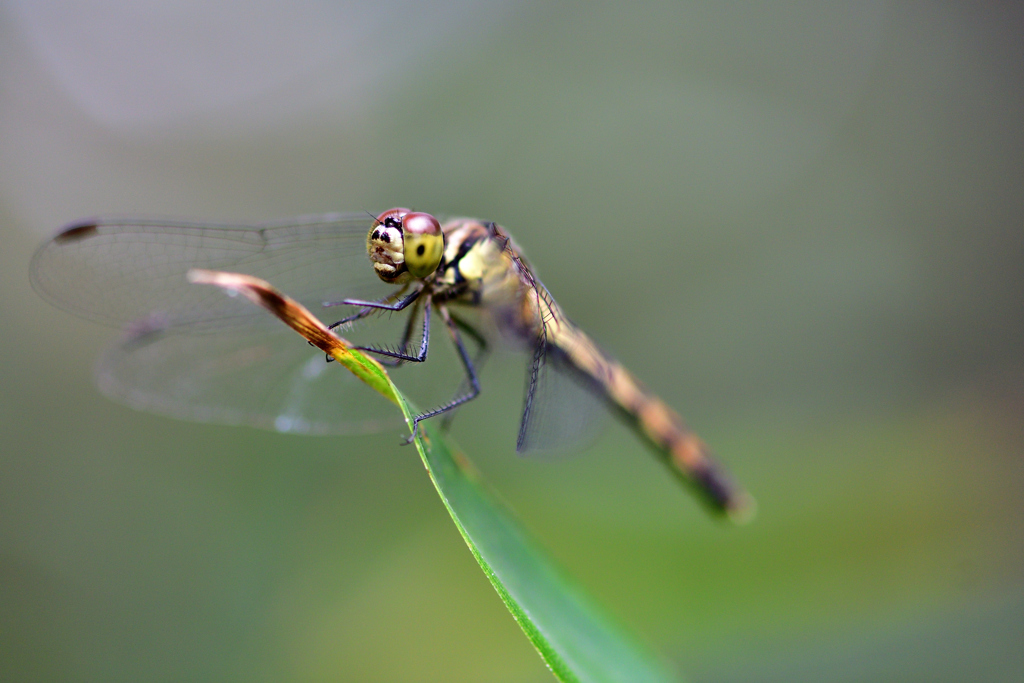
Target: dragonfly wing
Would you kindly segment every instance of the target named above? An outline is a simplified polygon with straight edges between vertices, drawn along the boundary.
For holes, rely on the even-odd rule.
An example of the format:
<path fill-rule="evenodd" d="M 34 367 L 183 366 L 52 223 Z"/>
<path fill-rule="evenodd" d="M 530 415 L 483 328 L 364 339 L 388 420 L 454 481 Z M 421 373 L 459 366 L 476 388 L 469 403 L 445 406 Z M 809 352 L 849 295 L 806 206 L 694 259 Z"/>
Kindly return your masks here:
<path fill-rule="evenodd" d="M 248 328 L 232 327 L 202 334 L 175 334 L 158 329 L 134 329 L 124 336 L 101 357 L 97 367 L 97 383 L 105 395 L 132 407 L 180 419 L 225 424 L 242 424 L 284 432 L 316 434 L 344 434 L 376 432 L 401 426 L 401 417 L 393 406 L 336 363 L 327 363 L 324 355 L 275 319 L 278 329 L 268 334 L 253 335 Z"/>
<path fill-rule="evenodd" d="M 387 294 L 387 286 L 380 282 L 367 263 L 365 239 L 373 219 L 367 214 L 331 214 L 256 226 L 217 225 L 131 218 L 88 221 L 66 229 L 38 250 L 32 261 L 31 277 L 34 288 L 52 303 L 79 316 L 117 327 L 158 316 L 163 329 L 183 332 L 246 325 L 271 327 L 273 321 L 257 308 L 233 301 L 215 288 L 189 284 L 185 276 L 192 267 L 239 272 L 263 278 L 319 315 L 325 302 L 349 298 L 373 298 Z"/>
<path fill-rule="evenodd" d="M 596 438 L 608 410 L 591 380 L 574 368 L 557 348 L 541 344 L 536 347 L 527 373 L 523 412 L 517 444 L 517 452 L 526 453 L 567 449 Z"/>
<path fill-rule="evenodd" d="M 347 298 L 377 298 L 392 290 L 378 279 L 366 259 L 365 239 L 373 218 L 364 214 L 331 214 L 257 226 L 233 226 L 131 218 L 88 221 L 66 229 L 38 250 L 30 267 L 34 289 L 55 305 L 87 319 L 125 328 L 124 337 L 98 362 L 97 379 L 106 395 L 134 407 L 185 419 L 232 424 L 242 423 L 284 431 L 316 433 L 347 433 L 380 430 L 396 414 L 394 408 L 338 366 L 326 364 L 324 356 L 270 314 L 241 297 L 229 297 L 219 288 L 189 283 L 185 274 L 192 268 L 234 271 L 262 277 L 330 323 L 352 311 L 348 306 L 326 312 L 322 303 Z"/>

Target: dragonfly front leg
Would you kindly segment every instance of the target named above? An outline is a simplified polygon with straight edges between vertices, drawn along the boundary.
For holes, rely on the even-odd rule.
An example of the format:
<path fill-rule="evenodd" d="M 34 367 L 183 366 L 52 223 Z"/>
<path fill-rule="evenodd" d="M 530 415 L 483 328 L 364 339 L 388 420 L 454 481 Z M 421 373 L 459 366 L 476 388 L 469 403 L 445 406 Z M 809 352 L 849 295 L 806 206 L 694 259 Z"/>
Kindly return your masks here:
<path fill-rule="evenodd" d="M 344 325 L 364 318 L 376 310 L 375 308 L 369 307 L 364 307 L 356 313 L 341 319 L 329 325 L 328 328 L 332 330 Z M 322 305 L 327 306 L 336 305 L 341 302 L 326 302 Z"/>
<path fill-rule="evenodd" d="M 376 301 L 365 301 L 348 299 L 338 302 L 324 302 L 322 306 L 327 307 L 342 305 L 358 305 L 363 307 L 355 313 L 331 324 L 327 327 L 332 330 L 351 322 L 364 318 L 378 310 L 400 311 L 417 301 L 424 290 L 421 288 L 402 298 L 396 300 L 397 297 L 401 297 L 406 288 L 404 287 L 398 292 L 391 294 L 384 298 Z M 406 348 L 411 332 L 411 320 L 407 325 L 401 346 L 402 350 Z M 394 363 L 384 363 L 390 366 L 398 366 L 401 361 Z M 326 358 L 327 362 L 332 362 L 333 358 L 328 354 Z M 369 348 L 364 350 L 375 351 L 375 349 Z"/>
<path fill-rule="evenodd" d="M 406 361 L 415 362 L 423 362 L 426 358 L 429 344 L 431 309 L 431 300 L 429 296 L 424 298 L 424 316 L 421 345 L 418 355 L 411 355 L 404 352 L 411 335 L 412 324 L 415 319 L 415 311 L 411 314 L 406 326 L 405 332 L 399 349 L 394 350 L 380 347 L 360 346 L 354 347 L 357 349 L 385 356 L 396 360 L 394 361 L 383 361 L 386 365 L 397 366 Z"/>
<path fill-rule="evenodd" d="M 473 399 L 479 395 L 480 387 L 476 370 L 467 350 L 462 340 L 458 325 L 450 314 L 446 306 L 438 305 L 438 310 L 458 351 L 466 372 L 466 379 L 469 384 L 469 391 L 441 406 L 416 416 L 413 421 L 413 435 L 415 435 L 419 423 L 423 420 L 452 410 L 460 405 Z"/>
<path fill-rule="evenodd" d="M 401 311 L 417 300 L 424 290 L 419 289 L 402 298 L 398 299 L 404 292 L 404 287 L 402 290 L 376 301 L 365 301 L 353 299 L 346 299 L 341 301 L 325 302 L 321 305 L 328 307 L 343 305 L 362 306 L 361 310 L 328 326 L 332 330 L 340 326 L 363 318 L 377 310 Z"/>
<path fill-rule="evenodd" d="M 412 336 L 413 330 L 419 312 L 419 307 L 417 304 L 408 315 L 401 340 L 395 348 L 403 353 L 408 349 L 409 343 Z M 406 361 L 402 358 L 380 358 L 378 360 L 381 364 L 390 367 L 399 367 Z M 425 358 L 425 350 L 422 350 L 424 358 Z M 427 333 L 430 332 L 428 327 Z"/>

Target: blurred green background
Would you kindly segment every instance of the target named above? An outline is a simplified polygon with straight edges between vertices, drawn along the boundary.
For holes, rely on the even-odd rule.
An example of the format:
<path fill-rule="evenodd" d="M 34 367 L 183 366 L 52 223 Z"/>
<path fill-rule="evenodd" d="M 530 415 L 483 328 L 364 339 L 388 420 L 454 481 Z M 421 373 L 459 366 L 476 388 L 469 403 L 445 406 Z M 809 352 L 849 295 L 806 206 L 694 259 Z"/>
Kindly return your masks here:
<path fill-rule="evenodd" d="M 546 681 L 551 677 L 477 567 L 412 452 L 393 434 L 354 438 L 305 438 L 167 420 L 111 404 L 92 387 L 90 364 L 115 333 L 53 310 L 30 289 L 26 269 L 33 249 L 64 222 L 111 212 L 259 221 L 330 210 L 380 210 L 395 205 L 495 220 L 508 227 L 568 313 L 688 419 L 760 501 L 756 522 L 738 529 L 711 520 L 626 430 L 614 422 L 581 457 L 537 461 L 514 456 L 522 366 L 493 363 L 484 375 L 485 395 L 459 415 L 453 436 L 557 559 L 606 607 L 696 681 L 1019 681 L 1024 670 L 1024 311 L 1024 11 L 1015 3 L 934 4 L 480 3 L 320 4 L 0 3 L 0 349 L 0 677 L 5 680 Z"/>

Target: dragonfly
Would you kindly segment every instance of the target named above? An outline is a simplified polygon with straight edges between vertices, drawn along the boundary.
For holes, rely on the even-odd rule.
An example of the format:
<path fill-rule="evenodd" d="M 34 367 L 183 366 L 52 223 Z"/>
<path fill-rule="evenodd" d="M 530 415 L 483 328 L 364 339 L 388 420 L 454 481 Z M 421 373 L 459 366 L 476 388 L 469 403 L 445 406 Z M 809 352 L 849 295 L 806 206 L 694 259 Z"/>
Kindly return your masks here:
<path fill-rule="evenodd" d="M 191 269 L 230 271 L 262 278 L 312 310 L 348 309 L 330 328 L 349 331 L 370 320 L 402 315 L 398 343 L 357 345 L 391 367 L 418 365 L 427 360 L 433 317 L 442 323 L 461 367 L 461 384 L 452 397 L 416 417 L 414 423 L 440 416 L 447 426 L 456 409 L 480 395 L 479 367 L 495 345 L 507 343 L 527 351 L 527 373 L 516 451 L 524 453 L 561 446 L 579 439 L 595 406 L 616 413 L 712 510 L 743 519 L 753 502 L 682 419 L 568 318 L 539 279 L 516 243 L 497 223 L 459 217 L 442 223 L 431 214 L 397 207 L 379 214 L 327 214 L 257 225 L 232 225 L 131 217 L 84 220 L 64 228 L 36 251 L 31 264 L 31 284 L 49 302 L 78 316 L 124 329 L 121 337 L 97 363 L 97 381 L 103 393 L 132 407 L 188 420 L 257 426 L 284 432 L 313 433 L 378 432 L 396 423 L 394 407 L 353 382 L 338 381 L 349 373 L 326 372 L 326 359 L 257 307 L 209 288 L 190 285 L 186 276 Z"/>

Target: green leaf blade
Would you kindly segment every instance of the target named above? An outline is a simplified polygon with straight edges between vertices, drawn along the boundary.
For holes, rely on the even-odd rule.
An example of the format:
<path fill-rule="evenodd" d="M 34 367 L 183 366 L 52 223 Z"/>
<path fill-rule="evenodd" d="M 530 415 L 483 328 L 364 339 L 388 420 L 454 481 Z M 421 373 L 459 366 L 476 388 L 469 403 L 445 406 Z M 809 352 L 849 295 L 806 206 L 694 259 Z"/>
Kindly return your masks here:
<path fill-rule="evenodd" d="M 679 677 L 661 659 L 650 653 L 600 611 L 576 585 L 572 583 L 531 537 L 510 511 L 485 489 L 469 464 L 429 422 L 425 421 L 415 439 L 416 446 L 436 488 L 469 548 L 510 612 L 556 677 L 561 681 L 596 682 L 649 682 L 680 681 Z M 403 412 L 411 425 L 415 411 L 396 389 Z"/>

